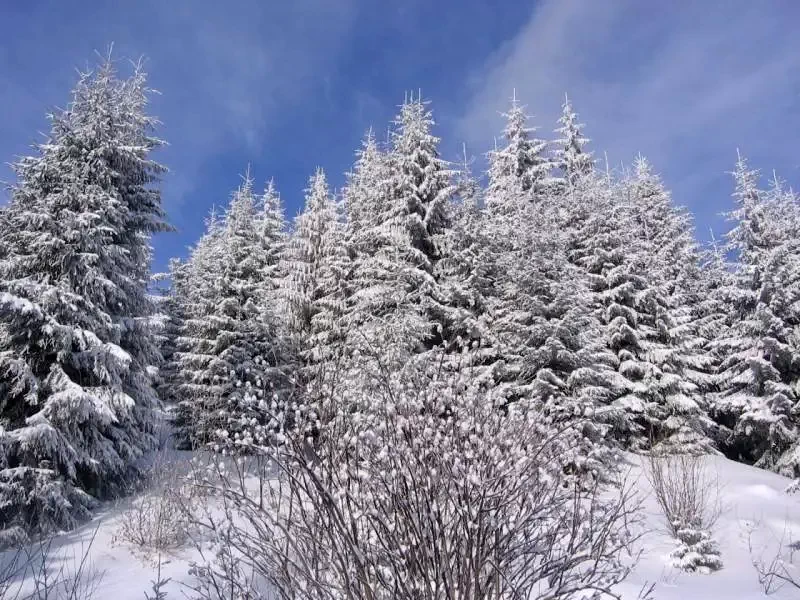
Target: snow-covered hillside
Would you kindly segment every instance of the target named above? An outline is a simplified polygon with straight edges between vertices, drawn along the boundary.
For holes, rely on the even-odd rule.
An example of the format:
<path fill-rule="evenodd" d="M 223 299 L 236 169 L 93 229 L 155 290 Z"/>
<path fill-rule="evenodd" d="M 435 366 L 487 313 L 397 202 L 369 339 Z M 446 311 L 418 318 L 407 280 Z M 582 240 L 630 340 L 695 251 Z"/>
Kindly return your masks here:
<path fill-rule="evenodd" d="M 643 586 L 655 583 L 653 597 L 658 600 L 750 599 L 765 596 L 752 560 L 771 561 L 781 547 L 785 557 L 790 555 L 789 543 L 800 539 L 800 496 L 786 493 L 790 480 L 775 474 L 717 457 L 708 457 L 710 472 L 718 473 L 722 497 L 722 512 L 713 534 L 721 547 L 723 569 L 710 575 L 692 574 L 671 568 L 667 554 L 676 546 L 664 530 L 665 523 L 652 496 L 650 485 L 643 473 L 641 459 L 631 455 L 629 459 L 635 466 L 631 475 L 637 477 L 636 486 L 647 496 L 643 508 L 646 514 L 646 522 L 656 530 L 644 537 L 640 562 L 623 587 L 623 599 L 635 599 Z M 787 586 L 768 597 L 788 599 L 800 597 L 799 590 Z M 800 554 L 794 559 L 794 570 L 800 579 Z M 752 557 L 749 548 L 749 539 L 753 548 Z"/>
<path fill-rule="evenodd" d="M 709 471 L 718 474 L 722 492 L 723 511 L 713 534 L 722 549 L 723 569 L 711 575 L 692 574 L 672 569 L 667 556 L 674 544 L 664 530 L 664 521 L 654 500 L 640 457 L 626 454 L 625 460 L 633 487 L 643 496 L 644 521 L 648 530 L 640 544 L 641 556 L 636 568 L 618 591 L 624 599 L 636 600 L 651 584 L 655 584 L 650 597 L 657 600 L 704 600 L 714 598 L 738 600 L 766 597 L 752 560 L 770 562 L 780 549 L 786 558 L 790 557 L 790 542 L 800 540 L 800 496 L 785 493 L 790 480 L 775 474 L 716 457 L 707 457 Z M 155 556 L 145 556 L 115 541 L 124 504 L 106 508 L 92 523 L 74 532 L 56 538 L 51 555 L 57 565 L 62 557 L 68 569 L 78 560 L 97 529 L 89 555 L 90 571 L 100 578 L 93 597 L 99 599 L 142 600 L 156 577 Z M 163 588 L 169 598 L 184 598 L 193 579 L 189 573 L 190 562 L 200 557 L 189 543 L 183 550 L 162 557 L 161 576 L 172 580 Z M 788 585 L 780 587 L 777 580 L 769 597 L 786 600 L 798 597 L 798 590 Z M 796 556 L 790 570 L 800 578 L 800 556 Z"/>

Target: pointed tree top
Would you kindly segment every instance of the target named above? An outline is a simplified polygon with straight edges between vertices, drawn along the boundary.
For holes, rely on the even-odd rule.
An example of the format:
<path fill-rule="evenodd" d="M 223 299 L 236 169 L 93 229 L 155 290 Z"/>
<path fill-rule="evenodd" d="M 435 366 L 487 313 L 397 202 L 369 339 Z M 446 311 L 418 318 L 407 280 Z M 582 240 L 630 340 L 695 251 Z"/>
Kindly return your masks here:
<path fill-rule="evenodd" d="M 737 147 L 737 159 L 735 169 L 732 173 L 736 183 L 736 189 L 734 196 L 742 201 L 747 201 L 748 198 L 752 200 L 759 194 L 758 187 L 758 181 L 760 174 L 757 169 L 750 169 L 747 160 Z"/>
<path fill-rule="evenodd" d="M 216 204 L 213 204 L 210 209 L 208 215 L 205 220 L 206 233 L 210 234 L 217 230 L 219 226 L 219 218 L 217 206 Z"/>
<path fill-rule="evenodd" d="M 262 209 L 264 213 L 268 213 L 277 209 L 282 211 L 280 194 L 276 186 L 273 178 L 272 177 L 267 181 L 262 199 Z"/>
<path fill-rule="evenodd" d="M 305 191 L 306 193 L 306 207 L 310 208 L 327 201 L 330 194 L 325 172 L 322 167 L 317 167 L 313 175 L 310 176 L 308 186 Z"/>

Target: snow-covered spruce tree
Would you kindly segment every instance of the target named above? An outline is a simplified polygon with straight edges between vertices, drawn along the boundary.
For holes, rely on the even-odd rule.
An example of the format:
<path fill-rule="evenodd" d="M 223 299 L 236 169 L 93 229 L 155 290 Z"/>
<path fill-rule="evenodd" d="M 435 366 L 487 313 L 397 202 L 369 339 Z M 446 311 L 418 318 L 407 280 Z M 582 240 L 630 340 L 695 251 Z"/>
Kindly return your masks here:
<path fill-rule="evenodd" d="M 213 407 L 203 406 L 204 416 L 215 420 L 214 412 L 219 413 L 223 425 L 214 433 L 218 444 L 241 444 L 261 429 L 267 420 L 262 403 L 284 404 L 288 389 L 287 372 L 287 348 L 278 333 L 275 282 L 266 278 L 274 275 L 283 239 L 280 234 L 280 205 L 273 187 L 268 186 L 265 196 L 259 199 L 254 192 L 254 183 L 248 171 L 243 184 L 234 195 L 226 213 L 223 232 L 224 264 L 220 304 L 213 318 L 218 332 L 217 342 L 218 358 L 227 366 L 230 381 L 235 387 Z M 265 215 L 271 222 L 265 225 Z"/>
<path fill-rule="evenodd" d="M 173 299 L 182 320 L 174 341 L 175 348 L 164 374 L 171 398 L 177 401 L 175 420 L 179 447 L 184 449 L 191 448 L 196 442 L 194 432 L 196 407 L 199 401 L 222 396 L 225 388 L 218 374 L 212 374 L 212 366 L 216 360 L 216 341 L 217 333 L 211 319 L 221 300 L 219 279 L 223 271 L 224 252 L 222 234 L 223 223 L 213 207 L 206 223 L 205 233 L 191 250 L 187 261 L 173 264 Z"/>
<path fill-rule="evenodd" d="M 727 250 L 736 256 L 735 268 L 725 292 L 731 311 L 728 331 L 714 343 L 722 359 L 720 367 L 720 392 L 713 400 L 713 417 L 730 431 L 722 449 L 731 457 L 797 476 L 799 469 L 797 448 L 798 430 L 796 418 L 798 407 L 796 388 L 800 374 L 796 328 L 799 324 L 798 243 L 796 236 L 797 200 L 777 186 L 769 194 L 758 187 L 758 171 L 751 170 L 740 155 L 734 173 L 736 185 L 734 196 L 736 208 L 728 214 L 735 225 L 727 235 Z"/>
<path fill-rule="evenodd" d="M 347 174 L 347 182 L 342 193 L 346 216 L 346 235 L 348 247 L 352 260 L 356 261 L 360 254 L 374 251 L 375 240 L 371 239 L 370 234 L 379 223 L 379 218 L 386 211 L 383 203 L 387 197 L 387 187 L 389 180 L 387 156 L 378 145 L 371 128 L 362 141 L 362 146 L 356 154 L 356 161 L 352 171 Z"/>
<path fill-rule="evenodd" d="M 263 235 L 262 209 L 253 189 L 253 181 L 248 174 L 240 188 L 234 193 L 222 223 L 211 222 L 209 231 L 193 252 L 181 286 L 189 286 L 178 292 L 186 295 L 186 314 L 175 354 L 177 380 L 182 398 L 178 419 L 186 440 L 193 446 L 209 444 L 216 449 L 239 446 L 257 432 L 260 436 L 267 422 L 265 403 L 281 405 L 287 388 L 286 349 L 277 333 L 276 318 L 267 300 L 274 300 L 273 283 L 265 280 L 276 255 Z"/>
<path fill-rule="evenodd" d="M 148 156 L 161 142 L 150 134 L 157 121 L 145 113 L 148 93 L 144 74 L 138 67 L 130 79 L 119 79 L 110 60 L 93 71 L 81 74 L 67 109 L 52 113 L 49 140 L 36 146 L 36 153 L 15 163 L 18 180 L 4 218 L 0 264 L 0 387 L 3 453 L 0 471 L 0 521 L 3 527 L 69 527 L 86 514 L 93 498 L 105 498 L 122 492 L 135 472 L 134 463 L 152 444 L 154 395 L 147 367 L 160 361 L 147 321 L 153 309 L 146 292 L 150 261 L 149 235 L 166 229 L 157 182 L 164 168 Z"/>
<path fill-rule="evenodd" d="M 166 222 L 159 189 L 153 186 L 167 169 L 149 157 L 149 152 L 163 145 L 163 141 L 152 135 L 159 121 L 146 113 L 150 92 L 141 65 L 137 65 L 133 76 L 122 82 L 123 91 L 120 102 L 123 114 L 128 115 L 128 147 L 122 149 L 116 157 L 107 157 L 108 162 L 116 167 L 123 177 L 117 184 L 121 190 L 120 197 L 123 203 L 124 225 L 119 228 L 119 244 L 126 254 L 128 264 L 126 274 L 130 280 L 128 295 L 130 308 L 123 310 L 118 317 L 122 330 L 121 347 L 140 365 L 160 365 L 162 361 L 157 341 L 150 330 L 151 317 L 156 311 L 148 294 L 147 286 L 151 276 L 152 250 L 149 237 L 154 233 L 174 230 Z M 137 368 L 130 371 L 134 375 L 126 379 L 126 388 L 132 397 L 150 396 L 154 402 L 158 401 L 145 370 Z"/>
<path fill-rule="evenodd" d="M 166 411 L 170 413 L 176 408 L 180 400 L 180 395 L 174 387 L 177 383 L 175 369 L 177 365 L 173 355 L 177 349 L 177 340 L 182 330 L 186 313 L 184 300 L 182 293 L 186 288 L 183 279 L 188 269 L 188 263 L 184 260 L 177 258 L 170 258 L 168 265 L 168 271 L 162 275 L 166 278 L 159 283 L 156 292 L 160 309 L 159 317 L 161 327 L 160 346 L 163 362 L 159 369 L 157 391 L 160 399 L 165 406 Z"/>
<path fill-rule="evenodd" d="M 555 164 L 548 154 L 548 142 L 534 137 L 535 129 L 527 125 L 529 117 L 525 112 L 525 107 L 519 104 L 514 94 L 509 112 L 505 113 L 506 125 L 503 132 L 504 146 L 489 153 L 489 180 L 486 198 L 487 206 L 494 212 L 500 211 L 506 204 L 502 199 L 509 191 L 502 186 L 512 185 L 514 190 L 519 189 L 527 194 L 527 199 L 534 200 L 552 188 L 556 182 L 551 175 Z"/>
<path fill-rule="evenodd" d="M 491 323 L 487 314 L 486 295 L 492 288 L 489 249 L 486 227 L 486 214 L 482 207 L 482 190 L 479 183 L 472 174 L 470 162 L 464 152 L 464 163 L 455 178 L 456 192 L 452 209 L 452 226 L 447 228 L 443 239 L 445 252 L 437 264 L 435 274 L 437 282 L 450 308 L 448 329 L 449 333 L 448 345 L 450 350 L 446 356 L 446 368 L 453 372 L 460 372 L 474 383 L 488 385 L 494 382 L 493 366 L 498 359 L 498 344 L 491 329 Z"/>
<path fill-rule="evenodd" d="M 559 227 L 558 205 L 544 203 L 523 205 L 519 221 L 520 225 L 512 234 L 520 241 L 503 279 L 504 296 L 511 300 L 510 309 L 518 328 L 519 346 L 522 351 L 519 383 L 538 404 L 550 421 L 561 423 L 571 420 L 592 418 L 594 389 L 598 377 L 608 376 L 607 365 L 613 359 L 601 342 L 603 330 L 592 305 L 587 280 L 579 268 L 568 261 L 564 233 Z M 585 432 L 586 440 L 597 441 L 603 432 L 588 424 Z"/>
<path fill-rule="evenodd" d="M 174 342 L 180 323 L 171 288 L 171 273 L 174 269 L 170 265 L 170 272 L 164 272 L 154 273 L 151 277 L 149 288 L 150 300 L 155 310 L 150 318 L 150 326 L 161 360 L 160 365 L 150 365 L 151 378 L 159 399 L 164 403 L 169 403 L 168 378 L 168 368 L 174 349 Z"/>
<path fill-rule="evenodd" d="M 562 115 L 559 120 L 559 127 L 555 130 L 559 137 L 555 143 L 554 163 L 560 171 L 559 175 L 567 185 L 575 185 L 578 179 L 591 173 L 594 167 L 594 160 L 591 153 L 584 148 L 590 140 L 583 135 L 583 129 L 584 125 L 578 122 L 578 117 L 567 95 L 565 101 L 562 107 Z"/>
<path fill-rule="evenodd" d="M 516 171 L 498 168 L 497 161 L 508 155 L 507 148 L 491 152 L 486 207 L 480 225 L 482 256 L 480 278 L 483 309 L 480 319 L 489 335 L 482 347 L 482 359 L 491 366 L 492 378 L 497 385 L 496 394 L 509 404 L 522 399 L 533 401 L 551 422 L 582 421 L 585 425 L 581 438 L 585 444 L 582 461 L 588 457 L 595 468 L 593 445 L 604 433 L 591 423 L 598 388 L 611 387 L 614 374 L 609 367 L 615 360 L 602 342 L 600 324 L 590 300 L 591 296 L 583 270 L 569 260 L 564 187 L 551 186 L 544 189 L 533 203 Z"/>
<path fill-rule="evenodd" d="M 680 451 L 701 451 L 710 449 L 714 425 L 707 415 L 706 395 L 712 388 L 714 362 L 708 350 L 708 340 L 704 339 L 695 320 L 700 318 L 696 285 L 700 259 L 690 215 L 673 204 L 670 195 L 645 158 L 639 157 L 624 184 L 632 213 L 635 253 L 644 262 L 640 265 L 647 287 L 636 299 L 636 309 L 639 314 L 640 341 L 646 361 L 652 365 L 648 380 L 643 416 L 648 436 L 666 450 L 669 445 Z"/>
<path fill-rule="evenodd" d="M 447 252 L 446 233 L 451 224 L 451 199 L 455 191 L 448 164 L 440 158 L 438 148 L 439 140 L 431 131 L 433 120 L 426 103 L 418 98 L 404 103 L 391 134 L 391 147 L 374 179 L 379 190 L 369 203 L 374 207 L 366 212 L 374 216 L 361 233 L 365 242 L 355 262 L 350 281 L 351 296 L 348 305 L 349 346 L 356 349 L 356 356 L 376 347 L 387 348 L 383 358 L 386 368 L 397 368 L 415 354 L 452 340 L 451 331 L 455 316 L 448 295 L 437 281 L 438 265 Z"/>
<path fill-rule="evenodd" d="M 344 332 L 342 318 L 345 310 L 346 278 L 350 268 L 350 259 L 345 242 L 345 232 L 339 206 L 330 191 L 323 171 L 319 169 L 310 178 L 303 211 L 296 217 L 294 230 L 287 244 L 283 260 L 286 275 L 281 292 L 288 308 L 289 318 L 289 330 L 301 354 L 305 381 L 309 381 L 323 370 L 327 372 L 333 361 L 338 360 L 341 353 Z"/>
<path fill-rule="evenodd" d="M 287 241 L 287 224 L 283 204 L 273 180 L 270 180 L 260 200 L 259 213 L 256 221 L 263 259 L 264 269 L 262 281 L 261 301 L 278 320 L 278 325 L 283 326 L 286 317 L 285 308 L 281 303 L 281 282 L 286 275 L 282 261 Z"/>
<path fill-rule="evenodd" d="M 644 342 L 645 328 L 654 329 L 654 323 L 643 317 L 644 301 L 651 300 L 648 310 L 663 302 L 649 285 L 646 269 L 647 261 L 636 241 L 636 223 L 624 186 L 610 179 L 595 175 L 581 179 L 580 184 L 567 190 L 569 201 L 566 215 L 572 222 L 568 231 L 568 259 L 580 268 L 587 279 L 589 294 L 585 301 L 600 324 L 602 345 L 612 354 L 597 357 L 613 370 L 598 368 L 589 372 L 581 371 L 595 406 L 595 420 L 610 429 L 609 434 L 619 442 L 635 447 L 646 446 L 645 409 L 657 372 L 649 359 Z M 574 210 L 578 216 L 569 213 Z"/>
<path fill-rule="evenodd" d="M 712 447 L 719 448 L 726 433 L 710 416 L 711 400 L 718 389 L 718 367 L 721 359 L 715 349 L 714 342 L 724 334 L 728 315 L 723 293 L 724 282 L 729 274 L 721 254 L 712 248 L 699 248 L 696 262 L 684 263 L 676 293 L 671 300 L 672 324 L 670 339 L 678 348 L 670 353 L 673 359 L 677 359 L 688 387 L 693 393 L 690 397 L 693 401 L 683 406 L 691 409 L 691 416 L 677 411 L 666 421 L 659 450 L 669 454 L 682 451 L 707 453 Z"/>

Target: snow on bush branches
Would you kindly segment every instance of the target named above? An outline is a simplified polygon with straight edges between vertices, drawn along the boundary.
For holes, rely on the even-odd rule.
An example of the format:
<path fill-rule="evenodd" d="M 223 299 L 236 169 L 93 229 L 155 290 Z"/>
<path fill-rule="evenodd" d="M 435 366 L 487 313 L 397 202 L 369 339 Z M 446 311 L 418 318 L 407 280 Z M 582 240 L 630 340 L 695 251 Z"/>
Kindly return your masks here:
<path fill-rule="evenodd" d="M 296 427 L 285 432 L 284 444 L 253 447 L 251 456 L 214 464 L 209 471 L 198 473 L 198 485 L 212 487 L 224 506 L 224 520 L 212 513 L 197 518 L 217 542 L 218 560 L 195 569 L 211 582 L 269 581 L 283 598 L 427 598 L 569 598 L 579 591 L 613 598 L 613 586 L 626 576 L 630 564 L 625 555 L 635 535 L 629 530 L 637 504 L 625 486 L 603 495 L 600 482 L 589 474 L 567 475 L 564 468 L 575 446 L 575 430 L 544 427 L 541 414 L 523 401 L 500 410 L 491 391 L 475 389 L 468 378 L 452 379 L 415 360 L 402 371 L 384 375 L 378 393 L 339 388 L 325 391 L 322 398 L 310 393 L 302 413 L 313 421 L 298 419 Z"/>

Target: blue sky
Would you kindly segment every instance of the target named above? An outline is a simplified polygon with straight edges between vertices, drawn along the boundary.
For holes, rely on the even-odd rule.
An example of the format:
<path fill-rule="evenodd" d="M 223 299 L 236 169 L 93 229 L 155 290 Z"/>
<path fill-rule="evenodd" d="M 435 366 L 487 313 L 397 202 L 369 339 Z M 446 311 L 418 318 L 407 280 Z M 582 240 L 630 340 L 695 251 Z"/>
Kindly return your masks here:
<path fill-rule="evenodd" d="M 223 204 L 249 162 L 258 180 L 274 177 L 291 217 L 300 207 L 307 177 L 318 165 L 326 169 L 333 184 L 340 186 L 364 131 L 372 125 L 382 134 L 406 91 L 419 89 L 432 101 L 446 157 L 456 159 L 464 142 L 472 155 L 482 156 L 502 128 L 501 116 L 514 87 L 545 136 L 553 129 L 564 93 L 569 92 L 600 158 L 605 154 L 612 166 L 629 161 L 639 152 L 649 157 L 671 188 L 677 201 L 695 212 L 700 238 L 725 228 L 717 213 L 729 207 L 730 171 L 738 146 L 767 175 L 774 169 L 790 183 L 800 188 L 800 73 L 800 4 L 792 0 L 719 0 L 660 2 L 629 0 L 454 1 L 278 0 L 141 0 L 134 2 L 58 0 L 0 1 L 0 18 L 4 31 L 0 47 L 0 156 L 5 163 L 23 152 L 47 126 L 44 116 L 50 107 L 65 104 L 78 68 L 113 41 L 117 57 L 146 56 L 152 84 L 162 94 L 153 100 L 153 111 L 164 122 L 160 133 L 170 144 L 159 157 L 171 170 L 164 183 L 165 205 L 178 232 L 155 239 L 157 269 L 172 255 L 181 255 L 202 231 L 204 218 L 212 204 Z M 13 174 L 5 167 L 0 178 L 9 181 Z"/>

